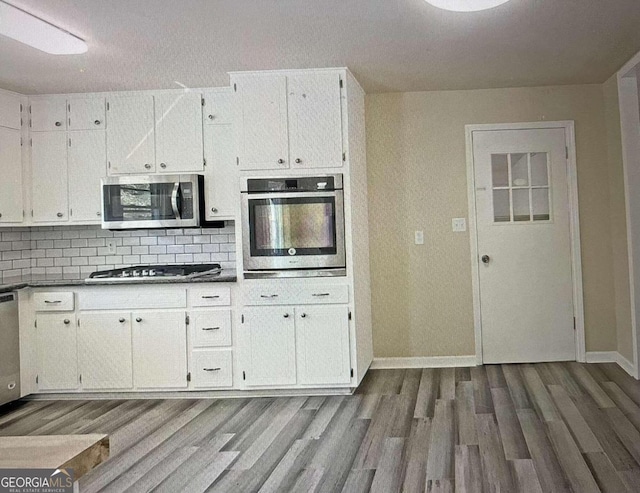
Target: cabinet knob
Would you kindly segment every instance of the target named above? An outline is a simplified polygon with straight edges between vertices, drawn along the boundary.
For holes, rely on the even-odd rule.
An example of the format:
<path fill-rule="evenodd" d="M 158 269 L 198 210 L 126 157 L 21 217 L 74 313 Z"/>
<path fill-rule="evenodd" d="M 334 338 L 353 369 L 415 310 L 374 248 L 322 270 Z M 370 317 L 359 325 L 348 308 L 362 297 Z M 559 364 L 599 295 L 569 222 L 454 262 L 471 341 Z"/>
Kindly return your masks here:
<path fill-rule="evenodd" d="M 300 158 L 296 158 L 295 160 L 295 164 L 296 163 L 300 164 L 302 161 Z"/>
<path fill-rule="evenodd" d="M 119 321 L 120 323 L 124 323 L 125 322 L 125 318 L 120 318 Z"/>
<path fill-rule="evenodd" d="M 284 164 L 285 160 L 284 162 L 284 159 L 278 159 L 278 164 Z"/>
<path fill-rule="evenodd" d="M 57 215 L 57 217 L 61 218 L 63 217 L 63 213 L 62 212 L 58 212 Z"/>
<path fill-rule="evenodd" d="M 59 127 L 63 124 L 59 121 L 56 121 L 55 124 L 56 127 Z"/>
<path fill-rule="evenodd" d="M 218 211 L 218 209 L 214 207 L 212 207 L 211 210 L 212 213 L 217 213 Z M 1 218 L 1 213 L 0 216 Z"/>
<path fill-rule="evenodd" d="M 0 219 L 2 217 L 2 213 L 0 213 Z"/>
<path fill-rule="evenodd" d="M 214 115 L 210 114 L 209 113 L 208 118 L 209 120 L 213 120 L 215 118 Z"/>
<path fill-rule="evenodd" d="M 140 323 L 141 321 L 142 323 L 142 318 L 138 317 L 136 318 L 136 322 Z"/>
<path fill-rule="evenodd" d="M 284 318 L 289 318 L 289 314 L 287 313 L 285 313 L 284 316 Z"/>
<path fill-rule="evenodd" d="M 70 324 L 70 320 L 68 319 L 64 319 L 63 323 L 66 325 L 69 325 Z"/>
<path fill-rule="evenodd" d="M 163 168 L 163 169 L 167 167 L 167 164 L 165 163 L 160 163 L 161 168 Z"/>
<path fill-rule="evenodd" d="M 151 169 L 151 164 L 147 163 L 143 166 L 147 169 Z"/>
<path fill-rule="evenodd" d="M 101 216 L 101 212 L 96 212 L 96 214 L 99 218 Z"/>
<path fill-rule="evenodd" d="M 101 123 L 101 121 L 99 120 L 95 120 L 94 123 L 96 125 L 100 125 Z"/>
<path fill-rule="evenodd" d="M 301 318 L 306 318 L 307 317 L 306 313 L 302 313 L 301 316 Z"/>

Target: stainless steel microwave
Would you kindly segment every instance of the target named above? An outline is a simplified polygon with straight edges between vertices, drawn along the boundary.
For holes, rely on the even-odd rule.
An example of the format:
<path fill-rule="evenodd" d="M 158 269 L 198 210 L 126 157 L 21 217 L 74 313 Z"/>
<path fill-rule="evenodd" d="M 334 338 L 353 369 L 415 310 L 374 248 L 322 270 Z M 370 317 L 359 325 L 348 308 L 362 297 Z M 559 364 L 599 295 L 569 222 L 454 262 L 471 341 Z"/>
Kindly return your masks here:
<path fill-rule="evenodd" d="M 200 226 L 200 211 L 203 206 L 203 176 L 194 174 L 183 175 L 152 175 L 109 177 L 102 179 L 102 229 L 139 229 L 195 227 Z"/>

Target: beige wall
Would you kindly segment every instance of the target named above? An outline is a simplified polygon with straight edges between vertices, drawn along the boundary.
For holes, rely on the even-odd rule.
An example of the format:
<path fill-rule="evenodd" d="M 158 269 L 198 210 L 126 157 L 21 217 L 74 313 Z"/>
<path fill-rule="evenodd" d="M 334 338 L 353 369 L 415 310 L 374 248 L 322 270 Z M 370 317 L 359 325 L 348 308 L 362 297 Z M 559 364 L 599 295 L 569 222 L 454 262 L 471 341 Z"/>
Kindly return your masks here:
<path fill-rule="evenodd" d="M 633 350 L 631 316 L 629 267 L 628 258 L 624 184 L 620 120 L 617 79 L 615 74 L 603 86 L 607 140 L 610 199 L 610 222 L 613 263 L 617 345 L 617 350 L 628 360 L 633 361 Z"/>
<path fill-rule="evenodd" d="M 587 351 L 615 351 L 621 342 L 616 339 L 616 313 L 619 323 L 624 323 L 625 302 L 616 303 L 614 288 L 624 286 L 620 263 L 616 263 L 618 276 L 614 276 L 613 255 L 622 255 L 622 222 L 610 227 L 611 219 L 619 214 L 620 198 L 609 199 L 619 188 L 621 176 L 615 153 L 609 154 L 607 142 L 616 138 L 613 125 L 608 134 L 605 116 L 605 92 L 609 104 L 612 95 L 599 84 L 557 87 L 377 94 L 368 95 L 366 108 L 374 342 L 375 357 L 466 355 L 475 354 L 469 234 L 451 232 L 451 218 L 468 216 L 464 124 L 567 120 L 575 120 L 582 248 Z M 425 230 L 425 246 L 413 245 L 413 230 Z M 610 121 L 616 118 L 608 111 Z M 611 242 L 613 228 L 616 240 Z"/>

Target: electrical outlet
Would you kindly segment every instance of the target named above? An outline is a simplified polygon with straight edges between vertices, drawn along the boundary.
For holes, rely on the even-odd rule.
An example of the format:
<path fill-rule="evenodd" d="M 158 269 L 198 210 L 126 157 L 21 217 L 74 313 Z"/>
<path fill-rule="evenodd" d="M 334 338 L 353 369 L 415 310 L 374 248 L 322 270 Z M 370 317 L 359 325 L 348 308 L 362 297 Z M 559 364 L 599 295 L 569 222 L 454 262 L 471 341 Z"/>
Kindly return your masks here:
<path fill-rule="evenodd" d="M 466 219 L 464 218 L 453 218 L 452 221 L 452 228 L 453 232 L 465 232 L 466 230 Z"/>
<path fill-rule="evenodd" d="M 116 253 L 117 248 L 115 239 L 107 239 L 106 242 L 106 246 L 110 255 L 115 255 Z"/>
<path fill-rule="evenodd" d="M 415 244 L 418 245 L 423 245 L 424 243 L 424 235 L 423 231 L 419 230 L 421 231 L 415 231 Z"/>

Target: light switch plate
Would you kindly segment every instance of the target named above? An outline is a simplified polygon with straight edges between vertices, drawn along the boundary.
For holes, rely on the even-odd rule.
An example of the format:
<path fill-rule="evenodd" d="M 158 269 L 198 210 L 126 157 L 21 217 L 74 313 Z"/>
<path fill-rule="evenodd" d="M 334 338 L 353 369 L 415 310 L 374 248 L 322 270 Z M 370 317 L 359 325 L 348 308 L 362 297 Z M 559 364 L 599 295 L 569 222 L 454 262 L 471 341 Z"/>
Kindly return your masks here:
<path fill-rule="evenodd" d="M 453 232 L 465 232 L 467 228 L 466 227 L 466 219 L 464 218 L 453 218 L 452 221 L 452 228 Z"/>
<path fill-rule="evenodd" d="M 115 239 L 107 239 L 106 242 L 106 246 L 110 255 L 115 255 L 116 253 L 117 248 Z"/>
<path fill-rule="evenodd" d="M 424 235 L 423 231 L 419 230 L 418 230 L 416 231 L 415 232 L 415 244 L 418 245 L 423 245 L 424 243 Z"/>

